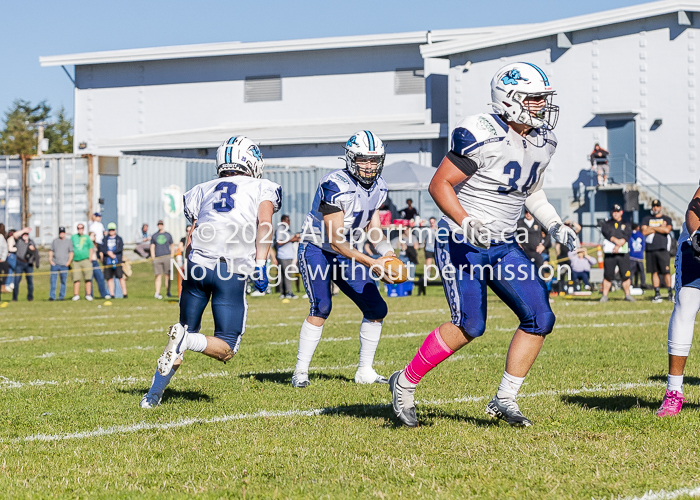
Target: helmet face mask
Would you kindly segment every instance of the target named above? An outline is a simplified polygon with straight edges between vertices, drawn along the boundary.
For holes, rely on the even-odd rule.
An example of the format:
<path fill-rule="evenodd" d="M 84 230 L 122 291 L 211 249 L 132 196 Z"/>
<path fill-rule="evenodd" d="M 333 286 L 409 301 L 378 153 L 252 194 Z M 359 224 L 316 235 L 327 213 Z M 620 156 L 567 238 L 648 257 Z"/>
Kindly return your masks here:
<path fill-rule="evenodd" d="M 231 172 L 256 178 L 261 178 L 264 166 L 263 156 L 258 146 L 251 140 L 244 136 L 234 136 L 223 142 L 217 150 L 217 174 L 220 178 L 225 173 Z"/>
<path fill-rule="evenodd" d="M 346 163 L 346 168 L 351 176 L 353 177 L 364 186 L 371 186 L 380 176 L 383 169 L 385 158 L 385 150 L 383 142 L 375 135 L 370 131 L 360 131 L 353 135 L 347 142 L 345 146 L 346 153 L 345 157 Z"/>
<path fill-rule="evenodd" d="M 505 117 L 507 121 L 523 124 L 537 129 L 548 130 L 554 129 L 558 120 L 559 107 L 552 103 L 553 96 L 556 95 L 543 71 L 535 65 L 528 63 L 514 63 L 501 68 L 493 78 L 491 84 L 492 106 L 495 112 Z"/>

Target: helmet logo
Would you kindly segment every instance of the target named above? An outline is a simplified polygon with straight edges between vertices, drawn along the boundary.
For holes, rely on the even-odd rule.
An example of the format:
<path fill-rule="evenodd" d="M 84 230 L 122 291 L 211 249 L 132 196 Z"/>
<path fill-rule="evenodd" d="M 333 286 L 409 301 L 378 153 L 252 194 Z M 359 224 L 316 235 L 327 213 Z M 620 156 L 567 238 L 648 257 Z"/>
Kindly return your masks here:
<path fill-rule="evenodd" d="M 518 80 L 528 82 L 528 79 L 521 76 L 519 70 L 515 69 L 510 69 L 500 80 L 506 85 L 518 85 Z"/>
<path fill-rule="evenodd" d="M 262 160 L 262 156 L 261 152 L 257 146 L 253 144 L 248 150 L 258 161 Z"/>
<path fill-rule="evenodd" d="M 353 145 L 355 145 L 359 147 L 359 143 L 357 142 L 356 135 L 353 135 L 348 141 L 346 145 L 346 147 L 350 147 Z"/>

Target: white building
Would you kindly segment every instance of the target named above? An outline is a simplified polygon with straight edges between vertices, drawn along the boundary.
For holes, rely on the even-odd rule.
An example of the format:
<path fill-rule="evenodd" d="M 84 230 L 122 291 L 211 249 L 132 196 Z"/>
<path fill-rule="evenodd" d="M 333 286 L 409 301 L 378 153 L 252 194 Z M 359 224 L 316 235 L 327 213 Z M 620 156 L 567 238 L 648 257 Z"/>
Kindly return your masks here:
<path fill-rule="evenodd" d="M 268 165 L 339 167 L 343 141 L 358 129 L 371 129 L 389 143 L 387 163 L 402 160 L 437 166 L 447 149 L 450 129 L 465 115 L 490 111 L 489 81 L 498 68 L 510 61 L 530 61 L 544 69 L 558 93 L 555 103 L 562 107 L 556 131 L 559 147 L 546 175 L 545 187 L 552 202 L 561 212 L 586 224 L 606 216 L 610 204 L 625 201 L 623 188 L 600 189 L 593 198 L 574 199 L 572 186 L 589 164 L 588 157 L 596 141 L 611 152 L 611 177 L 628 189 L 639 189 L 642 205 L 659 196 L 678 220 L 698 181 L 697 101 L 700 0 L 662 1 L 538 24 L 457 30 L 253 43 L 222 43 L 41 57 L 42 66 L 75 65 L 75 152 L 117 156 L 124 154 L 213 158 L 215 147 L 229 135 L 244 133 L 260 143 Z"/>

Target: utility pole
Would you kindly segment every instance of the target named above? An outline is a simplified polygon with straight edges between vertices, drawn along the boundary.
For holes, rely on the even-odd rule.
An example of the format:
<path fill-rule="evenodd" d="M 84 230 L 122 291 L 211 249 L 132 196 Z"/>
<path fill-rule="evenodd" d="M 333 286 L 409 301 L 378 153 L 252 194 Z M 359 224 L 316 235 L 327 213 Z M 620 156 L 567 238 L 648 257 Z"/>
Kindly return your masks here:
<path fill-rule="evenodd" d="M 38 142 L 37 143 L 37 156 L 41 156 L 43 151 L 44 135 L 44 127 L 49 123 L 45 121 L 41 121 L 37 123 L 36 121 Z"/>

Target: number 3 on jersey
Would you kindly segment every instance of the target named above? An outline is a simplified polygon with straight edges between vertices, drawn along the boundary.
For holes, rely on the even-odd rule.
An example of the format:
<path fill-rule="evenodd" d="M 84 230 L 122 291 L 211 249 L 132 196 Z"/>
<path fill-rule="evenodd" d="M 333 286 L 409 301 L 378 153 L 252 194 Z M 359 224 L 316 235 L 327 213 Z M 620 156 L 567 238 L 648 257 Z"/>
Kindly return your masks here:
<path fill-rule="evenodd" d="M 521 165 L 516 161 L 511 161 L 504 166 L 504 174 L 508 176 L 508 188 L 501 186 L 498 188 L 498 192 L 505 195 L 513 192 L 519 190 L 527 195 L 529 190 L 537 181 L 538 168 L 541 162 L 535 162 L 532 166 L 528 178 L 522 187 L 519 187 L 517 181 L 521 178 L 522 169 Z"/>
<path fill-rule="evenodd" d="M 219 201 L 214 202 L 213 206 L 216 211 L 221 212 L 230 212 L 235 206 L 235 200 L 231 197 L 236 193 L 237 185 L 231 182 L 219 182 L 215 188 L 215 192 L 221 192 Z"/>

